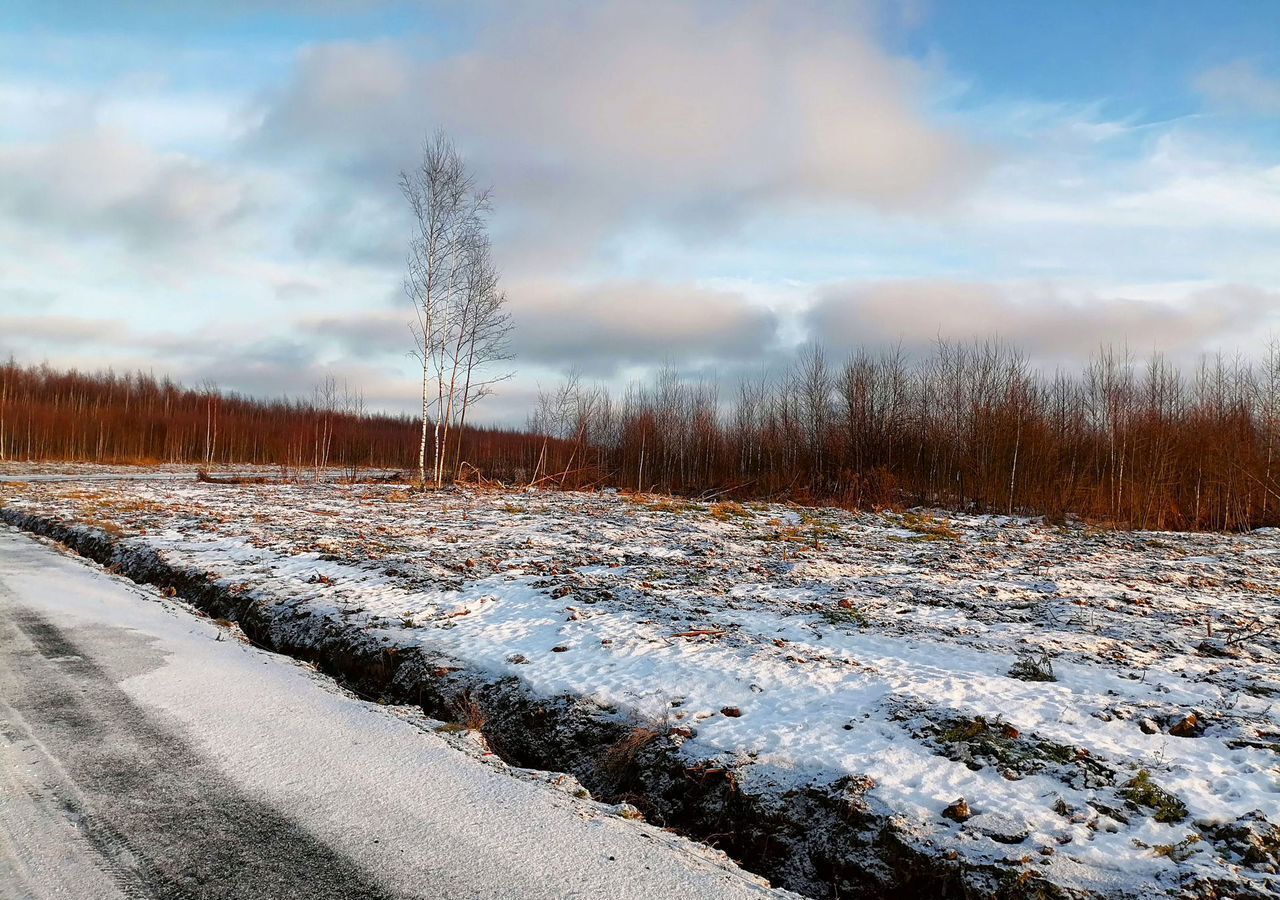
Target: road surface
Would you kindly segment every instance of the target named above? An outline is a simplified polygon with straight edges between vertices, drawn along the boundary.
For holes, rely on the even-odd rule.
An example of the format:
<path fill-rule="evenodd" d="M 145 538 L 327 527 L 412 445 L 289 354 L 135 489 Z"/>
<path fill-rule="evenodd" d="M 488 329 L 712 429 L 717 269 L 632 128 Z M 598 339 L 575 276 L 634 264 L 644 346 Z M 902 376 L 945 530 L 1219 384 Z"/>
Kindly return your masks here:
<path fill-rule="evenodd" d="M 261 898 L 300 898 L 777 897 L 703 848 L 476 760 L 445 743 L 422 720 L 352 698 L 304 665 L 251 647 L 180 605 L 6 526 L 0 526 L 0 898 Z"/>

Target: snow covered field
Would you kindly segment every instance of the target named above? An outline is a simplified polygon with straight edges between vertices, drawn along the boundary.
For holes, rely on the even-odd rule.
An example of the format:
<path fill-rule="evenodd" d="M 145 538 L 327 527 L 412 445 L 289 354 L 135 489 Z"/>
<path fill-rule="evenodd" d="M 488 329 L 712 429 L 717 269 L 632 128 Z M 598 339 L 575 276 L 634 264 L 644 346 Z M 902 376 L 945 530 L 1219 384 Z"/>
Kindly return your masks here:
<path fill-rule="evenodd" d="M 297 484 L 231 485 L 189 481 L 33 482 L 0 484 L 6 518 L 28 514 L 84 524 L 179 565 L 212 573 L 233 591 L 288 606 L 301 629 L 358 628 L 387 649 L 424 647 L 472 670 L 514 679 L 536 696 L 584 696 L 643 735 L 675 743 L 692 770 L 721 772 L 747 795 L 785 798 L 818 785 L 851 795 L 900 840 L 924 855 L 989 876 L 986 885 L 1053 887 L 1080 893 L 1264 896 L 1280 888 L 1280 710 L 1280 533 L 1201 535 L 1108 532 L 993 517 L 873 514 L 774 505 L 698 504 L 652 496 L 502 492 L 413 493 L 388 485 Z M 813 891 L 811 872 L 792 885 Z"/>

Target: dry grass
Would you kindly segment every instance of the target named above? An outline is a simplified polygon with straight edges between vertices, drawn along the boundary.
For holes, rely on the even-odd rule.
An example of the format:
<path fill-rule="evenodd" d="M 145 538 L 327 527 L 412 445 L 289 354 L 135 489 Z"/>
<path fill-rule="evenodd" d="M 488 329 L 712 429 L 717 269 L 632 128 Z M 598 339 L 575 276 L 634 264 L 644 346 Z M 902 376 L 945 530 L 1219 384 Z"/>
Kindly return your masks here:
<path fill-rule="evenodd" d="M 908 512 L 902 518 L 902 527 L 921 535 L 927 540 L 958 540 L 960 536 L 946 521 L 938 519 L 928 514 L 920 514 Z"/>
<path fill-rule="evenodd" d="M 639 753 L 660 738 L 666 732 L 653 724 L 637 724 L 633 729 L 607 749 L 602 756 L 600 763 L 602 770 L 615 780 L 621 779 L 632 768 Z"/>
<path fill-rule="evenodd" d="M 483 734 L 484 728 L 487 723 L 487 716 L 482 708 L 469 691 L 464 691 L 456 697 L 451 705 L 455 720 L 451 728 L 447 725 L 444 730 L 455 730 L 468 731 Z"/>
<path fill-rule="evenodd" d="M 728 521 L 733 518 L 753 518 L 754 514 L 737 502 L 731 501 L 723 501 L 712 504 L 709 511 L 711 516 L 720 521 Z"/>
<path fill-rule="evenodd" d="M 698 508 L 695 504 L 672 497 L 650 496 L 634 501 L 647 505 L 652 511 L 676 514 L 688 512 Z"/>
<path fill-rule="evenodd" d="M 172 515 L 172 509 L 148 500 L 134 498 L 116 497 L 104 497 L 95 501 L 97 515 L 130 516 L 144 515 L 166 517 Z"/>
<path fill-rule="evenodd" d="M 113 522 L 96 518 L 87 518 L 81 523 L 89 527 L 97 529 L 113 537 L 121 537 L 124 533 L 123 529 Z"/>

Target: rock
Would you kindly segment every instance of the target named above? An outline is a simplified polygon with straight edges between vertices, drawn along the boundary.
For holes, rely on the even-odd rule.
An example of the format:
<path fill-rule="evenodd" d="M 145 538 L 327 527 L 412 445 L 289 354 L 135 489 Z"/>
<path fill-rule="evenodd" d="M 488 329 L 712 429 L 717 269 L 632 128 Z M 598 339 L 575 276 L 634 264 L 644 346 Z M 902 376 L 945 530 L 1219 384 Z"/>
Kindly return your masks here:
<path fill-rule="evenodd" d="M 567 652 L 569 648 L 566 646 L 561 645 L 561 646 L 552 647 L 551 652 L 558 653 Z"/>
<path fill-rule="evenodd" d="M 534 774 L 533 770 L 527 770 L 528 774 L 521 771 L 521 775 L 535 781 L 540 781 L 561 792 L 580 799 L 591 799 L 590 792 L 572 774 L 562 773 L 538 773 Z"/>
<path fill-rule="evenodd" d="M 622 802 L 613 807 L 614 814 L 622 818 L 635 821 L 643 821 L 644 817 L 642 812 L 638 808 L 631 804 L 626 802 Z"/>
<path fill-rule="evenodd" d="M 721 714 L 727 717 L 735 718 L 743 716 L 740 708 L 732 706 L 727 706 L 720 709 Z"/>
<path fill-rule="evenodd" d="M 971 810 L 965 799 L 961 797 L 944 809 L 941 814 L 944 817 L 957 822 L 964 822 L 969 819 L 973 815 Z"/>
<path fill-rule="evenodd" d="M 1240 655 L 1235 650 L 1223 640 L 1218 638 L 1209 638 L 1200 642 L 1196 648 L 1197 653 L 1202 656 L 1214 658 L 1228 658 Z"/>
<path fill-rule="evenodd" d="M 1151 718 L 1144 718 L 1139 721 L 1139 726 L 1142 732 L 1146 734 L 1155 734 L 1161 732 L 1159 727 Z"/>
<path fill-rule="evenodd" d="M 1280 828 L 1270 822 L 1261 810 L 1254 810 L 1239 817 L 1235 822 L 1206 827 L 1205 831 L 1216 843 L 1253 870 L 1266 873 L 1273 873 L 1280 869 Z"/>
<path fill-rule="evenodd" d="M 847 598 L 844 598 L 838 601 L 838 607 L 845 609 L 853 609 L 854 605 L 852 601 Z"/>
<path fill-rule="evenodd" d="M 1023 842 L 1030 835 L 1030 826 L 1026 823 L 997 812 L 987 812 L 970 817 L 966 823 L 966 828 L 975 831 L 1001 843 L 1016 844 Z"/>
<path fill-rule="evenodd" d="M 1190 713 L 1169 728 L 1169 735 L 1187 738 L 1198 737 L 1203 733 L 1205 726 L 1195 713 Z"/>

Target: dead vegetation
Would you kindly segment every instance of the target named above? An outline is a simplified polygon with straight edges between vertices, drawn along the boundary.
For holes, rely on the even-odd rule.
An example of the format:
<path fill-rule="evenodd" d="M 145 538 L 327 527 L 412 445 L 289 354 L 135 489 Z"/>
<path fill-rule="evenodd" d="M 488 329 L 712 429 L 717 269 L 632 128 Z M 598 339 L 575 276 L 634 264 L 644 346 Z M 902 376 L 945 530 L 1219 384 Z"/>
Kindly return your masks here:
<path fill-rule="evenodd" d="M 488 719 L 484 709 L 469 691 L 463 691 L 454 698 L 450 705 L 454 721 L 443 724 L 439 730 L 445 731 L 468 732 L 483 736 Z"/>
<path fill-rule="evenodd" d="M 959 534 L 947 522 L 927 513 L 909 512 L 903 515 L 901 523 L 903 528 L 914 532 L 929 540 L 958 540 Z"/>
<path fill-rule="evenodd" d="M 708 513 L 714 518 L 720 521 L 728 521 L 735 518 L 742 519 L 754 518 L 754 514 L 737 502 L 729 501 L 720 501 L 712 504 Z"/>
<path fill-rule="evenodd" d="M 667 734 L 667 729 L 657 723 L 641 723 L 635 725 L 626 735 L 610 746 L 601 756 L 600 765 L 603 772 L 612 780 L 616 782 L 624 780 L 633 768 L 640 752 Z"/>

